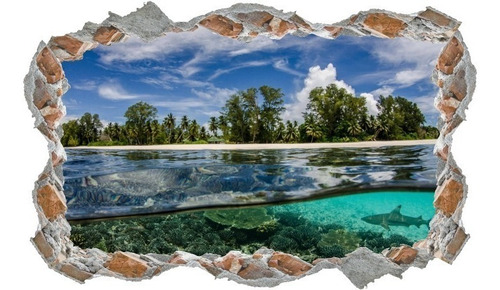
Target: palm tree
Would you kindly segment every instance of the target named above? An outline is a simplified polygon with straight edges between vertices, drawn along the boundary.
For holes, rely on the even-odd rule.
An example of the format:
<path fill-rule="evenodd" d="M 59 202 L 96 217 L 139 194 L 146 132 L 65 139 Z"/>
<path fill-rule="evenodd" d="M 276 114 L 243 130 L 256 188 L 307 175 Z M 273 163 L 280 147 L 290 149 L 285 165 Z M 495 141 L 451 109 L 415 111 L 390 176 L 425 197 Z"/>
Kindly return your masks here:
<path fill-rule="evenodd" d="M 217 119 L 216 117 L 212 116 L 209 120 L 209 131 L 211 131 L 216 138 L 217 136 L 218 124 Z"/>
<path fill-rule="evenodd" d="M 292 122 L 288 120 L 286 124 L 286 128 L 284 138 L 286 142 L 296 142 L 298 138 L 298 125 L 297 121 Z"/>
<path fill-rule="evenodd" d="M 276 130 L 276 140 L 277 142 L 281 142 L 285 140 L 285 132 L 286 130 L 285 126 L 283 122 L 279 122 L 278 126 Z"/>
<path fill-rule="evenodd" d="M 220 130 L 221 128 L 223 138 L 225 139 L 227 138 L 228 130 L 228 124 L 226 118 L 225 119 L 224 115 L 220 115 L 218 119 L 218 123 Z"/>
<path fill-rule="evenodd" d="M 172 143 L 173 140 L 172 139 L 175 127 L 175 118 L 172 113 L 169 113 L 164 119 L 163 124 L 167 131 L 168 139 L 168 143 Z"/>
<path fill-rule="evenodd" d="M 190 141 L 196 141 L 199 137 L 199 133 L 200 127 L 197 122 L 196 120 L 192 120 L 190 124 L 189 123 L 188 134 L 188 139 L 190 139 Z"/>
<path fill-rule="evenodd" d="M 187 116 L 185 115 L 181 118 L 180 129 L 180 133 L 177 140 L 177 144 L 179 142 L 182 137 L 183 140 L 187 137 L 185 136 L 188 130 L 189 126 L 189 120 Z"/>
<path fill-rule="evenodd" d="M 311 137 L 311 144 L 316 138 L 316 140 L 320 138 L 323 134 L 321 127 L 315 121 L 314 115 L 312 114 L 305 114 L 305 121 L 304 123 L 306 135 Z"/>
<path fill-rule="evenodd" d="M 354 137 L 358 135 L 362 130 L 361 126 L 359 124 L 356 120 L 350 120 L 347 124 L 347 133 L 351 136 L 349 137 Z"/>

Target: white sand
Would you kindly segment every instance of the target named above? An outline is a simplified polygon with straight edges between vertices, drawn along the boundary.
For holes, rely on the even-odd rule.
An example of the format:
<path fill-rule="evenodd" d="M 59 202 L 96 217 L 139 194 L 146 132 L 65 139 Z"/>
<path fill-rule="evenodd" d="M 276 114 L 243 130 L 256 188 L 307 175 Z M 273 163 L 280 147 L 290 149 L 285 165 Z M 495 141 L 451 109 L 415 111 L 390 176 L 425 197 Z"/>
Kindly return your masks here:
<path fill-rule="evenodd" d="M 370 147 L 393 146 L 407 146 L 433 144 L 437 143 L 435 139 L 431 139 L 429 140 L 416 140 L 394 141 L 371 141 L 357 142 L 335 143 L 297 143 L 275 144 L 189 144 L 173 144 L 151 145 L 138 145 L 116 146 L 89 146 L 69 147 L 72 149 L 77 149 L 130 150 L 254 150 L 277 149 L 299 149 L 322 148 L 355 148 Z"/>

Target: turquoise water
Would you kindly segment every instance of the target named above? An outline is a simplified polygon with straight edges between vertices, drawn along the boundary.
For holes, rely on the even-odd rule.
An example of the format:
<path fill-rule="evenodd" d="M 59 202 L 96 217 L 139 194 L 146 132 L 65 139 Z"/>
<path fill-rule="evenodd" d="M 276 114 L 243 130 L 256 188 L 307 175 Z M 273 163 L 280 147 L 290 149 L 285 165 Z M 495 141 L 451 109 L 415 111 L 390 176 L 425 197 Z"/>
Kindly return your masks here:
<path fill-rule="evenodd" d="M 70 221 L 72 228 L 71 240 L 78 246 L 85 248 L 99 248 L 105 251 L 129 251 L 143 254 L 148 253 L 170 254 L 178 250 L 186 251 L 199 255 L 210 253 L 223 255 L 232 250 L 238 250 L 250 254 L 263 247 L 290 253 L 310 262 L 317 258 L 342 257 L 359 247 L 367 247 L 376 252 L 380 252 L 384 249 L 405 244 L 410 245 L 426 237 L 428 232 L 428 220 L 432 218 L 434 211 L 432 202 L 433 192 L 390 191 L 364 193 L 277 205 L 202 210 L 147 216 L 140 216 L 102 220 Z M 423 224 L 400 223 L 396 225 L 389 223 L 388 227 L 366 222 L 363 218 L 378 215 L 388 215 L 393 219 L 401 216 L 408 221 L 421 220 Z M 390 214 L 397 206 L 401 206 L 400 215 Z"/>
<path fill-rule="evenodd" d="M 390 234 L 397 234 L 402 235 L 413 241 L 417 241 L 426 237 L 429 230 L 427 226 L 389 226 L 390 230 L 386 230 L 380 225 L 374 225 L 363 221 L 361 218 L 372 215 L 388 213 L 395 209 L 397 206 L 401 205 L 401 214 L 405 216 L 417 217 L 421 216 L 425 220 L 430 220 L 434 215 L 435 211 L 433 204 L 434 192 L 416 192 L 390 191 L 388 192 L 377 192 L 348 195 L 311 201 L 296 203 L 273 207 L 269 208 L 275 212 L 294 212 L 300 214 L 300 216 L 314 223 L 321 225 L 327 225 L 333 222 L 342 226 L 351 231 L 369 231 L 382 232 L 386 237 Z"/>

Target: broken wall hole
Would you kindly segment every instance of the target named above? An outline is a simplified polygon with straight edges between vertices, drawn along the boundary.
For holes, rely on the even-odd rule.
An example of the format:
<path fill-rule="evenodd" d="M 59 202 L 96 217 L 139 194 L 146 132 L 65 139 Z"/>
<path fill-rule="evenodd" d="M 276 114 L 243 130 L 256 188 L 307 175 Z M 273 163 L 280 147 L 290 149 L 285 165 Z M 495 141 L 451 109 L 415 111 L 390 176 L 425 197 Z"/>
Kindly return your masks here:
<path fill-rule="evenodd" d="M 40 226 L 32 241 L 51 268 L 78 281 L 84 281 L 96 274 L 131 279 L 142 279 L 149 278 L 177 265 L 190 263 L 198 265 L 217 277 L 227 277 L 233 280 L 251 285 L 271 286 L 316 272 L 323 268 L 337 268 L 344 272 L 357 287 L 363 287 L 373 280 L 386 274 L 400 276 L 410 266 L 422 267 L 435 256 L 451 263 L 459 253 L 468 237 L 460 221 L 467 190 L 464 177 L 453 159 L 451 148 L 451 135 L 465 117 L 465 110 L 475 88 L 475 70 L 470 61 L 470 56 L 458 29 L 459 21 L 431 8 L 413 15 L 403 15 L 386 11 L 374 10 L 359 13 L 346 20 L 331 25 L 313 24 L 293 13 L 285 13 L 265 6 L 239 4 L 198 17 L 186 23 L 173 23 L 154 3 L 150 2 L 143 7 L 124 17 L 113 14 L 101 24 L 87 23 L 81 31 L 53 38 L 46 44 L 41 42 L 25 79 L 25 95 L 30 109 L 35 117 L 35 125 L 46 138 L 49 144 L 49 162 L 37 181 L 34 192 L 35 208 L 39 214 Z M 67 206 L 63 190 L 64 179 L 61 167 L 66 160 L 66 153 L 60 141 L 62 134 L 60 121 L 66 113 L 62 98 L 69 88 L 61 62 L 81 59 L 84 52 L 101 45 L 109 45 L 126 40 L 129 36 L 138 37 L 150 41 L 165 34 L 193 30 L 201 26 L 223 36 L 249 41 L 258 35 L 280 38 L 287 34 L 302 36 L 312 34 L 328 38 L 335 38 L 341 35 L 370 35 L 384 38 L 405 37 L 410 39 L 446 43 L 440 55 L 432 78 L 439 88 L 435 103 L 440 113 L 439 124 L 440 135 L 434 148 L 434 153 L 438 158 L 437 175 L 437 187 L 434 198 L 436 213 L 430 224 L 429 235 L 411 247 L 405 246 L 388 249 L 382 254 L 376 254 L 365 248 L 359 248 L 342 259 L 334 258 L 322 260 L 313 265 L 289 254 L 266 249 L 259 249 L 251 255 L 231 251 L 222 257 L 209 256 L 199 256 L 179 251 L 170 256 L 150 254 L 144 255 L 127 252 L 106 253 L 98 249 L 83 249 L 76 247 L 70 239 L 71 228 L 65 217 Z M 353 269 L 361 262 L 369 270 L 359 274 Z"/>

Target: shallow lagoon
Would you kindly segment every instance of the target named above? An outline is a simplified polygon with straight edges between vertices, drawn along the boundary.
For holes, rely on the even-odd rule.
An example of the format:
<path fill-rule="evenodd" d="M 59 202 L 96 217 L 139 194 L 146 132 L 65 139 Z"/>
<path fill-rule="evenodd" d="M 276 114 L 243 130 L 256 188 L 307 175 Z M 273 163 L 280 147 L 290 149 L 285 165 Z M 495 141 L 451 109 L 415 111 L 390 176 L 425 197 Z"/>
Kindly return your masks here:
<path fill-rule="evenodd" d="M 68 150 L 68 162 L 64 164 L 65 192 L 69 207 L 67 217 L 72 222 L 72 241 L 79 247 L 96 247 L 110 252 L 118 250 L 140 253 L 172 253 L 178 249 L 201 255 L 205 253 L 224 254 L 233 249 L 251 253 L 263 246 L 296 255 L 309 262 L 319 257 L 342 256 L 362 245 L 376 251 L 402 244 L 411 244 L 426 237 L 428 232 L 427 222 L 434 216 L 433 191 L 435 184 L 435 161 L 431 145 L 393 147 L 334 149 L 300 149 L 244 151 L 133 151 Z M 363 217 L 390 213 L 399 206 L 402 217 L 416 220 L 421 216 L 422 224 L 401 223 L 397 224 L 367 223 Z M 236 205 L 240 207 L 221 208 Z M 243 207 L 254 204 L 259 206 Z"/>

